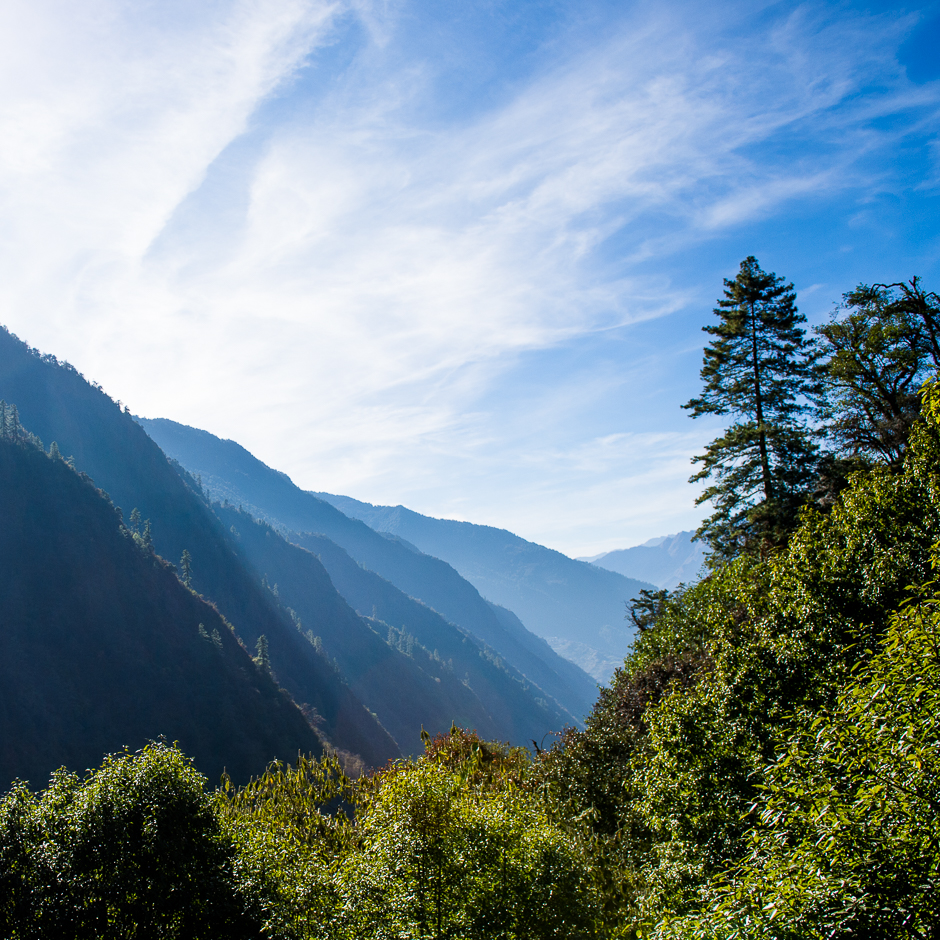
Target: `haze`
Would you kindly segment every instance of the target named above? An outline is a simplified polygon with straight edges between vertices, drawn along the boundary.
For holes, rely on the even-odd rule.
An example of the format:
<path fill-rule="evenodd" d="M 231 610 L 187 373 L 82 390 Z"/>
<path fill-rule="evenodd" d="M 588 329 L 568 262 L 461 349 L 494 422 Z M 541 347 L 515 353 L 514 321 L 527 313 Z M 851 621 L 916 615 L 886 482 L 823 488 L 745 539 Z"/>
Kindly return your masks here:
<path fill-rule="evenodd" d="M 818 323 L 854 284 L 919 276 L 938 290 L 940 10 L 936 4 L 781 3 L 311 2 L 10 2 L 0 8 L 0 320 L 31 344 L 69 361 L 140 415 L 166 417 L 234 439 L 303 487 L 506 528 L 571 555 L 592 555 L 697 525 L 690 461 L 719 426 L 689 419 L 679 406 L 697 391 L 703 333 L 722 282 L 748 253 L 796 283 L 801 310 Z"/>

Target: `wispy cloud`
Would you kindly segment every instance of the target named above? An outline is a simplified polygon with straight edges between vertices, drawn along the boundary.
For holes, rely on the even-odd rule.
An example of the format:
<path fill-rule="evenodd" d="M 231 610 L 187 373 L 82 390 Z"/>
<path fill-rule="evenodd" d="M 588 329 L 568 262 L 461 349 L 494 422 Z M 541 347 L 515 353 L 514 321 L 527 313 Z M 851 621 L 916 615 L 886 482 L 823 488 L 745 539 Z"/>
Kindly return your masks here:
<path fill-rule="evenodd" d="M 666 518 L 690 518 L 693 493 L 683 489 L 694 438 L 676 422 L 663 437 L 629 436 L 630 416 L 608 408 L 631 392 L 615 379 L 585 385 L 583 370 L 553 374 L 538 389 L 578 403 L 545 418 L 519 371 L 520 357 L 592 336 L 616 336 L 699 303 L 700 274 L 676 276 L 690 247 L 786 211 L 791 204 L 892 184 L 884 152 L 905 135 L 936 126 L 938 89 L 910 86 L 893 56 L 909 21 L 823 5 L 794 7 L 788 14 L 731 4 L 722 18 L 691 4 L 640 5 L 609 19 L 603 35 L 538 50 L 530 73 L 494 106 L 444 120 L 427 120 L 417 103 L 439 92 L 433 61 L 391 57 L 400 21 L 379 6 L 257 0 L 205 8 L 171 7 L 145 22 L 131 5 L 8 5 L 0 33 L 9 36 L 0 132 L 9 143 L 0 159 L 4 287 L 11 322 L 33 343 L 67 355 L 142 413 L 164 414 L 238 439 L 305 485 L 383 501 L 411 500 L 415 508 L 515 525 L 524 534 L 590 552 L 678 527 Z M 326 43 L 352 43 L 344 67 L 311 86 L 289 84 Z M 603 456 L 642 453 L 651 468 L 618 473 Z M 676 355 L 690 337 L 664 327 L 663 355 Z M 353 39 L 338 27 L 356 16 L 369 27 Z M 43 63 L 35 81 L 20 78 L 29 61 Z M 524 434 L 526 423 L 540 427 L 539 442 Z"/>
<path fill-rule="evenodd" d="M 173 3 L 152 6 L 101 0 L 87 4 L 7 2 L 0 14 L 0 128 L 0 181 L 5 249 L 1 263 L 8 296 L 23 304 L 23 288 L 39 302 L 69 303 L 89 275 L 105 281 L 137 264 L 182 199 L 201 182 L 208 166 L 232 139 L 243 132 L 256 105 L 301 64 L 312 43 L 328 26 L 336 4 L 298 0 L 258 0 L 207 6 Z M 59 281 L 60 297 L 46 293 L 50 280 Z"/>

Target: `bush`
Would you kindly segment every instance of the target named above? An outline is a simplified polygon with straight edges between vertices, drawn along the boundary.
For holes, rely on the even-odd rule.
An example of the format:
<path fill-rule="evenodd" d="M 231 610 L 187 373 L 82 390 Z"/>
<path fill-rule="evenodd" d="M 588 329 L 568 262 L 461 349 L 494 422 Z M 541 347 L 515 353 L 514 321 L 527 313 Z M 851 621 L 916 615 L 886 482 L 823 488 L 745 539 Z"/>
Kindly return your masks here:
<path fill-rule="evenodd" d="M 64 771 L 55 772 L 47 788 L 36 796 L 18 783 L 0 801 L 0 861 L 2 865 L 1 926 L 4 937 L 19 938 L 66 936 L 78 938 L 231 938 L 259 936 L 260 921 L 252 911 L 252 902 L 236 885 L 233 844 L 222 832 L 202 777 L 178 748 L 154 743 L 136 754 L 126 753 L 108 757 L 100 768 L 82 779 Z"/>

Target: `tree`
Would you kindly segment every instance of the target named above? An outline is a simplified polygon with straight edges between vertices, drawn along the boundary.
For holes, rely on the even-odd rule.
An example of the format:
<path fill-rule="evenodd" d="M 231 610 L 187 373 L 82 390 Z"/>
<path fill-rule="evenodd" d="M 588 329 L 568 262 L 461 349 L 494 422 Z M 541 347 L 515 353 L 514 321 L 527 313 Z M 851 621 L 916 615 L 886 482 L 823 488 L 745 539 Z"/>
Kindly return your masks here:
<path fill-rule="evenodd" d="M 185 586 L 191 587 L 192 581 L 192 561 L 190 553 L 184 549 L 180 562 L 180 579 Z"/>
<path fill-rule="evenodd" d="M 885 463 L 898 470 L 903 462 L 911 429 L 920 416 L 919 388 L 931 370 L 940 367 L 940 300 L 935 294 L 923 292 L 916 277 L 907 283 L 865 285 L 845 294 L 840 309 L 846 314 L 816 329 L 824 345 L 825 360 L 822 367 L 828 398 L 824 412 L 829 432 L 843 460 Z"/>
<path fill-rule="evenodd" d="M 262 634 L 258 638 L 256 645 L 256 656 L 252 659 L 262 671 L 270 675 L 272 671 L 269 652 L 269 645 L 266 635 Z"/>
<path fill-rule="evenodd" d="M 42 793 L 34 795 L 21 782 L 0 799 L 0 936 L 18 938 L 67 937 L 82 938 L 164 937 L 168 938 L 261 937 L 260 912 L 249 887 L 238 884 L 234 846 L 215 816 L 205 780 L 177 748 L 156 743 L 135 754 L 126 752 L 106 758 L 103 765 L 82 779 L 61 769 Z"/>
<path fill-rule="evenodd" d="M 11 440 L 16 440 L 22 438 L 25 431 L 20 424 L 17 408 L 15 404 L 9 404 L 0 399 L 0 437 Z"/>
<path fill-rule="evenodd" d="M 763 270 L 752 255 L 743 261 L 735 280 L 724 279 L 725 296 L 715 309 L 720 324 L 702 327 L 714 338 L 705 350 L 701 377 L 704 383 L 703 394 L 684 405 L 695 418 L 708 414 L 734 416 L 735 423 L 693 460 L 703 465 L 690 482 L 713 479 L 696 503 L 711 502 L 715 510 L 695 534 L 707 541 L 717 557 L 732 557 L 744 549 L 780 544 L 795 524 L 796 513 L 811 491 L 818 454 L 813 432 L 805 422 L 819 396 L 815 346 L 802 329 L 805 318 L 797 312 L 793 285 Z"/>
<path fill-rule="evenodd" d="M 394 763 L 372 779 L 373 793 L 357 812 L 358 843 L 339 871 L 343 937 L 369 938 L 418 937 L 433 940 L 462 937 L 532 940 L 593 936 L 594 903 L 588 874 L 573 838 L 551 819 L 545 803 L 521 784 L 525 769 L 521 753 L 482 742 L 474 735 L 452 728 L 450 734 L 428 743 L 428 753 L 418 761 Z"/>
<path fill-rule="evenodd" d="M 638 631 L 644 631 L 654 624 L 661 615 L 670 596 L 670 592 L 665 589 L 652 591 L 644 589 L 639 592 L 639 597 L 631 598 L 627 605 L 628 611 L 626 619 L 630 620 Z"/>
<path fill-rule="evenodd" d="M 146 551 L 153 553 L 154 549 L 152 538 L 152 532 L 150 519 L 145 520 L 143 533 L 141 537 L 141 543 Z"/>

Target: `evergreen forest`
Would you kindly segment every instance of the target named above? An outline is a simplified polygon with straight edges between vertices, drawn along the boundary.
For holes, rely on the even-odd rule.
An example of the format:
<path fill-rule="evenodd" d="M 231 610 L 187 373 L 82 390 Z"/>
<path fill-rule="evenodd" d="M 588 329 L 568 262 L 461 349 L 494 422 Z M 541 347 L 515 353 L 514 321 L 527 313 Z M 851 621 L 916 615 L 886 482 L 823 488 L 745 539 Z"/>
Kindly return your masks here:
<path fill-rule="evenodd" d="M 91 761 L 99 740 L 46 769 L 34 743 L 55 723 L 36 696 L 16 721 L 6 700 L 0 718 L 29 760 L 0 800 L 0 933 L 5 937 L 488 938 L 775 938 L 931 938 L 940 935 L 940 300 L 912 280 L 855 287 L 824 325 L 809 331 L 792 286 L 749 257 L 726 285 L 706 331 L 701 394 L 685 405 L 691 416 L 723 416 L 726 428 L 694 461 L 709 514 L 697 534 L 709 552 L 704 577 L 671 591 L 643 589 L 626 604 L 626 623 L 636 631 L 629 654 L 584 718 L 542 741 L 522 736 L 566 712 L 558 700 L 455 627 L 447 635 L 467 682 L 451 694 L 445 656 L 374 615 L 364 626 L 333 588 L 315 553 L 233 506 L 208 507 L 198 482 L 179 467 L 163 486 L 186 488 L 190 516 L 173 524 L 192 542 L 174 566 L 160 556 L 161 520 L 127 516 L 53 445 L 46 447 L 20 412 L 3 403 L 0 470 L 7 493 L 0 551 L 7 572 L 25 545 L 37 560 L 3 581 L 5 615 L 18 602 L 20 634 L 4 623 L 4 662 L 37 662 L 27 648 L 43 630 L 80 671 L 148 688 L 146 697 L 181 703 L 170 716 L 141 713 L 120 730 L 129 746 Z M 410 712 L 400 706 L 379 723 L 377 683 L 355 652 L 407 679 L 409 695 L 433 708 L 462 708 L 478 725 L 413 729 L 421 748 L 399 748 Z M 60 666 L 49 687 L 65 691 L 48 707 L 78 716 L 55 734 L 78 739 L 103 726 L 82 715 L 94 692 Z M 71 611 L 51 603 L 50 571 L 82 564 L 74 577 L 106 578 Z M 327 596 L 355 641 L 323 655 L 323 640 L 305 628 Z M 233 762 L 225 740 L 254 723 L 272 735 Z M 515 709 L 510 744 L 488 711 L 487 687 Z M 193 521 L 228 538 L 215 556 L 196 544 Z M 126 618 L 146 608 L 165 611 L 159 663 L 149 617 Z M 282 590 L 261 577 L 276 564 L 293 574 Z M 221 589 L 239 570 L 253 587 Z M 280 759 L 251 769 L 260 751 Z M 40 787 L 33 766 L 53 773 Z"/>

